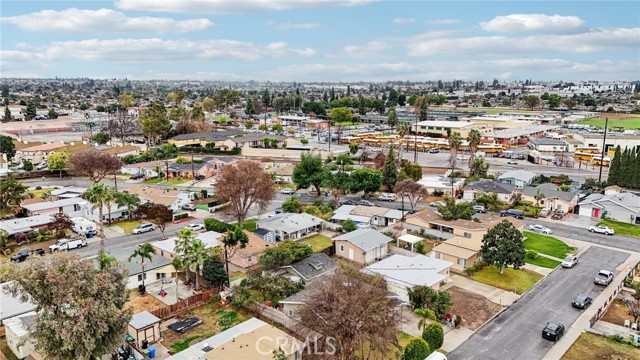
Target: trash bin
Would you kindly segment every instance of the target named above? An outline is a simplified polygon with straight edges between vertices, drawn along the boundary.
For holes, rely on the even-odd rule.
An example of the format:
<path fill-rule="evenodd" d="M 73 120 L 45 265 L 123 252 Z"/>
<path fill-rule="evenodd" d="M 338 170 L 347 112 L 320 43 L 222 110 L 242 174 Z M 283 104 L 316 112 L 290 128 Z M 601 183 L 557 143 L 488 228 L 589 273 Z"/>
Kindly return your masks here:
<path fill-rule="evenodd" d="M 149 358 L 150 357 L 150 353 L 149 349 L 147 349 L 143 350 L 143 352 L 144 356 Z"/>
<path fill-rule="evenodd" d="M 143 341 L 142 339 L 141 345 L 142 349 L 147 349 L 148 347 L 148 340 L 144 339 Z"/>
<path fill-rule="evenodd" d="M 154 358 L 155 356 L 155 349 L 154 347 L 150 347 L 149 350 L 149 358 Z"/>

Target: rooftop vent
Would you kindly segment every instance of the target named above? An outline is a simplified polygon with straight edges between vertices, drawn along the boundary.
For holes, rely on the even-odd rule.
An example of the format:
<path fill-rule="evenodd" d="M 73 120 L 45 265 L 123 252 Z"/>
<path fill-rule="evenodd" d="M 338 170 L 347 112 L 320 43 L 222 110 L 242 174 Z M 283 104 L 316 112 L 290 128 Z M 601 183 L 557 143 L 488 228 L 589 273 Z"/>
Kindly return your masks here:
<path fill-rule="evenodd" d="M 321 263 L 310 263 L 309 265 L 315 269 L 315 270 L 319 270 L 323 269 L 323 264 Z"/>

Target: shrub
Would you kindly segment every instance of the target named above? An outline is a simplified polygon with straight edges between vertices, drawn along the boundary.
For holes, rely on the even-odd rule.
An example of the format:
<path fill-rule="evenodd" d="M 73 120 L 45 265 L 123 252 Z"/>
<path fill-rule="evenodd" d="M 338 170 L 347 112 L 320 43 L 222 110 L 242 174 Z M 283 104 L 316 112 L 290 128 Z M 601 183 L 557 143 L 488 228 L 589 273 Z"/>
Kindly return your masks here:
<path fill-rule="evenodd" d="M 424 244 L 421 240 L 421 242 L 416 243 L 415 248 L 415 252 L 419 254 L 423 254 L 424 256 L 425 252 Z"/>
<path fill-rule="evenodd" d="M 424 360 L 431 352 L 429 345 L 424 339 L 420 338 L 414 338 L 408 343 L 404 349 L 402 360 Z"/>
<path fill-rule="evenodd" d="M 534 260 L 538 259 L 539 255 L 537 251 L 533 250 L 527 250 L 525 254 L 525 258 L 532 260 Z"/>
<path fill-rule="evenodd" d="M 431 350 L 436 350 L 443 346 L 444 338 L 444 331 L 441 324 L 437 322 L 432 322 L 427 325 L 424 329 L 422 333 L 422 338 L 428 343 Z"/>
<path fill-rule="evenodd" d="M 36 185 L 35 190 L 40 190 L 43 188 L 41 186 L 37 186 Z"/>
<path fill-rule="evenodd" d="M 357 228 L 356 224 L 351 220 L 349 219 L 346 220 L 341 223 L 343 231 L 348 233 L 349 232 L 355 231 Z"/>
<path fill-rule="evenodd" d="M 189 217 L 189 214 L 187 213 L 182 213 L 180 214 L 174 215 L 174 221 L 177 220 L 185 219 L 185 218 Z"/>
<path fill-rule="evenodd" d="M 231 226 L 230 225 L 226 223 L 213 218 L 206 218 L 204 221 L 205 227 L 207 231 L 214 231 L 219 233 L 223 233 L 227 231 Z"/>
<path fill-rule="evenodd" d="M 434 190 L 432 194 L 434 196 L 435 196 L 439 197 L 444 195 L 444 191 L 440 190 Z"/>

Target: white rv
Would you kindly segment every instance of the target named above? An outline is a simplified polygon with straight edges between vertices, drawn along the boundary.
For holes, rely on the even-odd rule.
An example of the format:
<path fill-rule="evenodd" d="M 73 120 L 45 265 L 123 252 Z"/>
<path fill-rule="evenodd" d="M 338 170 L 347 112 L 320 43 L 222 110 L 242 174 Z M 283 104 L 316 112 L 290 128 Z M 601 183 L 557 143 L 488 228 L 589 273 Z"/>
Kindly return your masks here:
<path fill-rule="evenodd" d="M 78 234 L 88 236 L 95 235 L 97 232 L 97 226 L 94 222 L 87 219 L 83 217 L 75 217 L 70 219 L 73 223 L 72 227 L 72 231 Z"/>

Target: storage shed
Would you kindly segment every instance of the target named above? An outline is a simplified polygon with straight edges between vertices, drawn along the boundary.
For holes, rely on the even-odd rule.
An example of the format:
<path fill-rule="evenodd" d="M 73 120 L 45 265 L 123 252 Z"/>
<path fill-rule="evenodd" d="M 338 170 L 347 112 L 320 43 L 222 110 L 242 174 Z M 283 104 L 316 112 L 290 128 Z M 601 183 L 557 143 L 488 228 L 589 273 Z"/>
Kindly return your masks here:
<path fill-rule="evenodd" d="M 161 336 L 160 331 L 160 325 L 161 319 L 147 311 L 143 311 L 133 315 L 128 327 L 128 334 L 134 338 L 138 346 L 142 347 L 143 340 L 147 340 L 148 344 L 152 344 L 159 340 Z"/>

